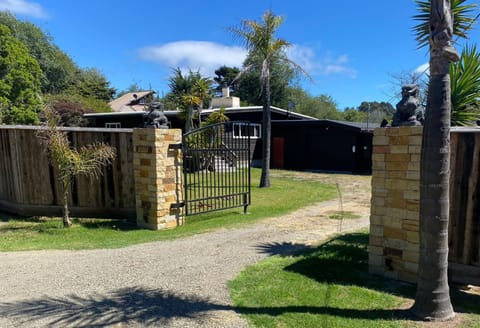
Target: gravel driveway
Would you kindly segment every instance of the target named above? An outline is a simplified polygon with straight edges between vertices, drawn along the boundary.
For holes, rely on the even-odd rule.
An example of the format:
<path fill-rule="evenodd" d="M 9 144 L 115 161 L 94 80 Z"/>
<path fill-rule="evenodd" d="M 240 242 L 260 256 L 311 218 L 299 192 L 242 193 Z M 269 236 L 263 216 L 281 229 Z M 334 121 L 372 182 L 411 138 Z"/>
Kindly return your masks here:
<path fill-rule="evenodd" d="M 368 226 L 367 204 L 363 204 L 362 218 L 339 221 L 326 218 L 320 214 L 338 207 L 338 201 L 330 201 L 311 206 L 282 217 L 272 218 L 250 226 L 206 233 L 183 239 L 150 243 L 123 248 L 79 251 L 39 251 L 0 253 L 0 327 L 146 327 L 248 327 L 247 322 L 238 315 L 232 306 L 227 285 L 243 268 L 274 254 L 288 253 L 337 233 Z"/>

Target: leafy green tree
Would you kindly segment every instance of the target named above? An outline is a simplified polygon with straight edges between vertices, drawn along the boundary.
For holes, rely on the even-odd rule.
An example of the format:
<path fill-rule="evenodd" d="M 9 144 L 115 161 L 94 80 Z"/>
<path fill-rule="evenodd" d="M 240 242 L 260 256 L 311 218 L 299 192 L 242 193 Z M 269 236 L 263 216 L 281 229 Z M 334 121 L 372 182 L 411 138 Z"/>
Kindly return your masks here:
<path fill-rule="evenodd" d="M 40 83 L 41 71 L 37 61 L 30 55 L 27 48 L 17 39 L 12 34 L 8 27 L 4 25 L 0 25 L 0 108 L 2 109 L 1 122 L 8 124 L 33 124 L 38 122 L 38 113 L 41 109 L 40 90 Z"/>
<path fill-rule="evenodd" d="M 103 75 L 95 69 L 84 69 L 78 68 L 71 58 L 57 47 L 53 42 L 53 38 L 32 23 L 20 21 L 8 12 L 0 12 L 0 23 L 10 28 L 12 35 L 26 47 L 29 53 L 38 63 L 41 70 L 40 75 L 41 90 L 36 91 L 39 96 L 42 92 L 49 102 L 53 96 L 58 95 L 62 99 L 56 108 L 60 111 L 68 124 L 80 124 L 78 117 L 82 111 L 106 112 L 111 110 L 107 103 L 115 91 Z M 34 111 L 30 110 L 26 111 L 5 103 L 1 106 L 4 114 L 2 120 L 6 122 L 31 123 L 37 122 L 36 115 L 32 115 L 41 108 L 40 106 Z M 34 69 L 31 74 L 36 74 Z M 3 81 L 8 84 L 11 82 Z M 61 103 L 62 108 L 58 107 Z"/>
<path fill-rule="evenodd" d="M 104 101 L 91 97 L 83 97 L 77 94 L 61 93 L 63 94 L 48 94 L 43 97 L 45 104 L 59 115 L 61 125 L 66 126 L 85 126 L 87 122 L 82 115 L 86 113 L 105 112 L 110 112 L 111 110 L 110 106 Z"/>
<path fill-rule="evenodd" d="M 47 129 L 40 132 L 38 136 L 48 151 L 51 162 L 56 168 L 59 174 L 58 178 L 62 186 L 63 200 L 63 225 L 68 229 L 72 224 L 69 214 L 69 208 L 68 203 L 72 185 L 73 178 L 82 175 L 95 178 L 102 174 L 102 168 L 110 163 L 115 156 L 115 149 L 102 143 L 97 143 L 85 146 L 78 150 L 71 148 L 66 132 L 59 129 L 58 126 L 60 122 L 59 118 L 53 110 L 47 108 L 45 111 Z"/>
<path fill-rule="evenodd" d="M 254 70 L 258 72 L 261 83 L 261 96 L 263 108 L 262 131 L 263 142 L 262 143 L 262 171 L 260 181 L 260 187 L 270 187 L 270 173 L 271 139 L 271 79 L 272 65 L 277 62 L 286 64 L 298 70 L 304 71 L 300 66 L 287 58 L 285 54 L 285 50 L 290 44 L 285 40 L 277 38 L 275 34 L 283 22 L 282 16 L 276 16 L 269 10 L 264 13 L 260 22 L 252 20 L 243 20 L 238 28 L 230 27 L 229 29 L 237 38 L 243 42 L 248 52 L 248 60 L 243 71 L 247 72 Z"/>
<path fill-rule="evenodd" d="M 297 75 L 295 71 L 291 66 L 283 52 L 276 57 L 272 57 L 270 65 L 270 91 L 271 105 L 286 109 L 290 101 L 289 96 L 289 87 L 290 83 Z M 244 67 L 249 67 L 249 70 L 242 73 L 238 79 L 238 83 L 236 95 L 241 99 L 242 103 L 249 105 L 256 106 L 263 103 L 262 95 L 261 73 L 262 64 L 253 62 L 258 59 L 248 56 L 244 63 Z"/>
<path fill-rule="evenodd" d="M 77 70 L 75 77 L 75 82 L 72 87 L 67 90 L 68 93 L 74 94 L 78 94 L 84 97 L 89 98 L 93 98 L 107 102 L 111 100 L 116 91 L 114 88 L 110 87 L 110 83 L 103 74 L 96 69 L 92 68 L 87 69 Z"/>
<path fill-rule="evenodd" d="M 366 122 L 367 118 L 366 119 L 366 114 L 363 112 L 361 112 L 353 108 L 348 108 L 343 111 L 343 120 L 351 122 Z"/>
<path fill-rule="evenodd" d="M 86 98 L 102 100 L 106 102 L 110 101 L 115 91 L 109 84 L 104 75 L 95 69 L 82 69 L 77 66 L 70 57 L 54 44 L 53 39 L 49 34 L 43 31 L 32 23 L 20 21 L 11 14 L 7 12 L 0 12 L 0 23 L 10 28 L 13 36 L 26 46 L 31 56 L 36 59 L 41 69 L 41 90 L 43 94 L 59 94 L 63 93 L 78 94 Z"/>
<path fill-rule="evenodd" d="M 416 296 L 412 311 L 415 315 L 423 319 L 434 320 L 446 320 L 453 317 L 454 313 L 450 298 L 447 272 L 448 268 L 449 183 L 450 163 L 450 129 L 451 107 L 450 63 L 458 61 L 460 57 L 451 44 L 452 35 L 465 36 L 473 21 L 469 16 L 472 7 L 464 5 L 464 0 L 438 0 L 424 1 L 416 0 L 420 14 L 414 17 L 420 23 L 413 28 L 420 46 L 430 45 L 430 72 L 426 110 L 422 142 L 420 178 L 420 250 L 419 269 Z"/>
<path fill-rule="evenodd" d="M 363 101 L 358 108 L 359 112 L 365 113 L 366 121 L 374 123 L 381 123 L 384 119 L 388 121 L 391 120 L 395 112 L 395 108 L 388 102 L 379 102 L 375 101 L 371 102 Z"/>
<path fill-rule="evenodd" d="M 54 111 L 59 118 L 59 124 L 63 126 L 85 126 L 87 122 L 82 115 L 88 112 L 80 103 L 76 101 L 71 97 L 67 95 L 48 95 L 43 99 L 49 108 Z M 41 117 L 42 120 L 46 119 L 45 117 Z"/>
<path fill-rule="evenodd" d="M 214 92 L 221 94 L 223 87 L 227 86 L 230 88 L 230 92 L 232 96 L 237 96 L 238 82 L 237 77 L 240 72 L 240 69 L 236 67 L 229 67 L 224 65 L 215 70 L 214 72 L 216 76 L 212 80 L 217 84 L 214 88 Z"/>
<path fill-rule="evenodd" d="M 135 82 L 126 89 L 125 90 L 117 91 L 115 98 L 118 98 L 128 93 L 135 92 L 143 91 L 144 89 L 141 88 L 138 83 Z"/>
<path fill-rule="evenodd" d="M 8 27 L 12 32 L 13 36 L 21 42 L 28 48 L 30 55 L 38 61 L 42 72 L 41 79 L 41 89 L 43 93 L 58 93 L 62 92 L 71 86 L 74 82 L 75 72 L 77 71 L 77 67 L 68 55 L 67 55 L 54 44 L 52 37 L 33 24 L 28 22 L 24 22 L 17 19 L 11 14 L 7 12 L 0 12 L 0 23 Z"/>
<path fill-rule="evenodd" d="M 328 95 L 321 95 L 314 97 L 312 96 L 304 90 L 298 87 L 289 87 L 289 97 L 290 103 L 287 108 L 291 109 L 298 113 L 321 119 L 341 120 L 343 118 L 343 114 L 338 109 L 338 107 L 334 99 Z"/>
<path fill-rule="evenodd" d="M 72 95 L 73 99 L 78 99 L 78 103 L 80 103 L 84 108 L 86 112 L 96 112 L 100 113 L 107 112 L 111 112 L 112 110 L 108 103 L 103 100 L 98 99 L 94 97 L 85 97 L 78 95 Z"/>
<path fill-rule="evenodd" d="M 395 109 L 390 102 L 376 102 L 378 101 L 369 102 L 363 101 L 358 108 L 359 112 L 377 111 L 385 113 L 386 116 L 391 116 L 395 113 Z"/>

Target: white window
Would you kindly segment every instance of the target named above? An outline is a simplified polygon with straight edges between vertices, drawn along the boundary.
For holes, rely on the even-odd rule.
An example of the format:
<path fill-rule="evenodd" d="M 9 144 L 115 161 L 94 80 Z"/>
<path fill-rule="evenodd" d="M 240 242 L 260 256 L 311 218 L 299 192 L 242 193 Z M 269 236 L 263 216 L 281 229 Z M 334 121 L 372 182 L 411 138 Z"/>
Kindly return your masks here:
<path fill-rule="evenodd" d="M 250 135 L 250 138 L 255 139 L 260 139 L 261 137 L 261 124 L 253 124 L 237 123 L 233 123 L 233 137 L 236 138 L 248 138 Z"/>
<path fill-rule="evenodd" d="M 111 122 L 109 123 L 105 123 L 105 127 L 108 128 L 121 128 L 121 123 L 119 122 Z"/>

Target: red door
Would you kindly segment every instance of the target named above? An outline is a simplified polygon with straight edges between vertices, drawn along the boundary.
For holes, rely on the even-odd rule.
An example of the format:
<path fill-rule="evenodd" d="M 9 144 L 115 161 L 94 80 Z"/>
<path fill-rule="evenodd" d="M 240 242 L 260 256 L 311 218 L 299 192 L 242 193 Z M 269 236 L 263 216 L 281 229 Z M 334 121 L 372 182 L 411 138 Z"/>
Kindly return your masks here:
<path fill-rule="evenodd" d="M 283 137 L 274 137 L 273 140 L 273 160 L 272 167 L 281 169 L 284 168 L 284 148 L 285 138 Z"/>

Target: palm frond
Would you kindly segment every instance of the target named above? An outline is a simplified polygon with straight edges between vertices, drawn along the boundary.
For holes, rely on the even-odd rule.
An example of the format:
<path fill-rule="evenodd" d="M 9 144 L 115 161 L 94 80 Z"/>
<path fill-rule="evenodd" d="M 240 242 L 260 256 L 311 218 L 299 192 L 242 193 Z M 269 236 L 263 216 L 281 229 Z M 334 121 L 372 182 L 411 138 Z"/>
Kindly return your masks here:
<path fill-rule="evenodd" d="M 467 39 L 467 33 L 472 27 L 479 16 L 474 15 L 477 4 L 465 4 L 466 0 L 451 0 L 451 5 L 453 20 L 453 33 L 455 37 Z M 412 28 L 416 40 L 418 44 L 418 48 L 423 48 L 429 44 L 430 32 L 429 22 L 430 16 L 430 8 L 431 2 L 428 0 L 416 0 L 418 14 L 413 16 L 413 20 L 420 22 Z"/>
<path fill-rule="evenodd" d="M 293 61 L 288 58 L 284 57 L 283 60 L 289 63 L 295 70 L 295 71 L 300 72 L 311 82 L 314 83 L 314 81 L 313 79 L 307 71 L 300 65 Z"/>
<path fill-rule="evenodd" d="M 98 178 L 102 171 L 102 168 L 110 164 L 115 157 L 115 149 L 112 147 L 103 143 L 95 143 L 79 148 L 81 149 L 77 152 L 78 156 L 77 159 L 73 163 L 73 170 L 75 175 L 83 175 L 94 178 Z"/>
<path fill-rule="evenodd" d="M 450 65 L 451 89 L 452 115 L 452 125 L 475 125 L 480 118 L 480 112 L 478 106 L 480 99 L 480 54 L 475 46 L 467 46 L 462 51 L 459 61 Z"/>

